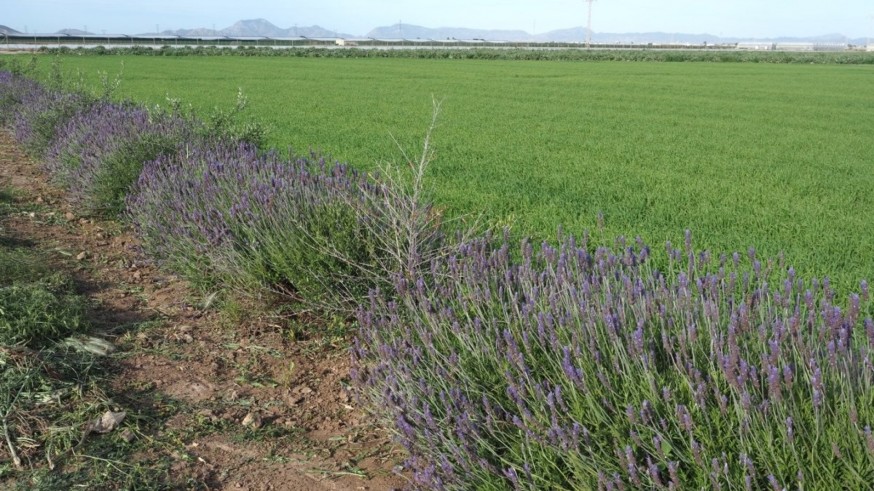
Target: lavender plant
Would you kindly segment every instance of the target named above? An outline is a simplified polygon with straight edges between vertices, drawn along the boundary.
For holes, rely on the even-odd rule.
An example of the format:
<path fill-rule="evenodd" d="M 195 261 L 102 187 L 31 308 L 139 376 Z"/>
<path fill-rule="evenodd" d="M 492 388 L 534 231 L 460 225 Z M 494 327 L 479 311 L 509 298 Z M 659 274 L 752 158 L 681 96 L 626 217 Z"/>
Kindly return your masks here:
<path fill-rule="evenodd" d="M 0 124 L 7 125 L 10 123 L 15 110 L 20 103 L 23 97 L 31 88 L 35 83 L 28 77 L 34 70 L 36 66 L 36 58 L 32 57 L 26 65 L 21 63 L 16 57 L 0 60 Z"/>
<path fill-rule="evenodd" d="M 26 68 L 12 67 L 0 78 L 0 106 L 10 111 L 2 122 L 11 125 L 17 139 L 32 154 L 38 157 L 43 157 L 58 136 L 58 132 L 77 114 L 87 111 L 100 101 L 108 101 L 121 82 L 121 73 L 111 80 L 106 72 L 100 72 L 101 82 L 99 92 L 90 88 L 79 73 L 77 77 L 69 77 L 62 72 L 59 60 L 55 59 L 52 63 L 46 83 L 39 83 L 30 78 L 37 65 L 34 57 Z"/>
<path fill-rule="evenodd" d="M 15 110 L 20 103 L 27 89 L 25 88 L 26 80 L 10 71 L 0 71 L 0 124 L 7 125 L 11 123 Z"/>
<path fill-rule="evenodd" d="M 360 330 L 353 352 L 360 395 L 373 406 L 407 449 L 415 486 L 433 489 L 864 489 L 874 480 L 874 388 L 872 304 L 867 283 L 844 303 L 835 298 L 828 280 L 804 282 L 789 268 L 778 283 L 753 253 L 713 259 L 707 252 L 694 253 L 690 236 L 683 251 L 667 246 L 666 270 L 655 270 L 647 246 L 617 241 L 617 253 L 602 247 L 592 252 L 586 239 L 564 238 L 557 247 L 524 243 L 515 255 L 505 235 L 504 241 L 487 238 L 466 242 L 413 281 L 397 274 L 394 301 L 377 294 L 358 311 Z"/>
<path fill-rule="evenodd" d="M 88 108 L 94 100 L 80 93 L 50 90 L 35 82 L 21 82 L 19 97 L 16 101 L 11 122 L 16 139 L 33 155 L 42 156 L 47 150 L 57 135 L 58 129 L 77 113 Z"/>
<path fill-rule="evenodd" d="M 378 187 L 361 174 L 346 166 L 315 155 L 286 160 L 273 153 L 259 154 L 252 145 L 207 141 L 186 147 L 176 155 L 162 157 L 146 166 L 128 202 L 129 217 L 142 237 L 145 251 L 200 284 L 218 283 L 255 291 L 265 287 L 329 309 L 349 309 L 353 299 L 365 297 L 368 289 L 374 287 L 375 276 L 363 274 L 375 261 L 380 252 L 359 206 L 366 204 L 365 195 L 378 192 Z"/>
<path fill-rule="evenodd" d="M 172 153 L 195 133 L 196 122 L 160 112 L 154 112 L 130 103 L 115 103 L 101 100 L 88 110 L 78 113 L 61 130 L 45 157 L 46 168 L 58 183 L 70 190 L 71 198 L 90 212 L 101 212 L 117 215 L 122 211 L 127 193 L 140 174 L 144 163 Z"/>

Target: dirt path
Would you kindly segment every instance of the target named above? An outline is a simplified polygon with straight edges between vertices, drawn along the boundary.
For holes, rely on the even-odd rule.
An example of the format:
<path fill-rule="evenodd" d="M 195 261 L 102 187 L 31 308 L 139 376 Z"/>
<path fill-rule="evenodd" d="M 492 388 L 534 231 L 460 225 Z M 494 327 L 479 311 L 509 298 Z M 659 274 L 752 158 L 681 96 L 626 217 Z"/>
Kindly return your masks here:
<path fill-rule="evenodd" d="M 39 205 L 39 211 L 9 218 L 4 225 L 36 247 L 74 263 L 75 273 L 93 304 L 92 319 L 98 334 L 111 339 L 118 349 L 111 363 L 116 369 L 106 393 L 113 402 L 128 411 L 137 422 L 136 437 L 141 443 L 130 459 L 166 463 L 177 487 L 242 490 L 385 490 L 403 487 L 405 481 L 391 472 L 402 456 L 384 432 L 367 424 L 368 419 L 345 390 L 349 370 L 348 335 L 340 326 L 323 326 L 318 329 L 294 329 L 305 321 L 250 313 L 244 305 L 229 303 L 219 312 L 210 296 L 196 293 L 181 280 L 152 267 L 136 254 L 136 241 L 130 231 L 116 223 L 80 217 L 36 165 L 20 152 L 7 132 L 0 132 L 0 185 L 18 189 L 19 199 Z"/>

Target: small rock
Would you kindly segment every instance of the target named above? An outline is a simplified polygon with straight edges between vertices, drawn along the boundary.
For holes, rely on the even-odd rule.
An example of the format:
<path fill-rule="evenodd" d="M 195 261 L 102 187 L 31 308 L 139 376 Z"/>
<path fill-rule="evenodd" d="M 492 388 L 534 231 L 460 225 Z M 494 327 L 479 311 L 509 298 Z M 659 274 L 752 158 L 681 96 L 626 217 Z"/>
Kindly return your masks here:
<path fill-rule="evenodd" d="M 44 203 L 44 199 L 40 196 L 39 195 L 36 199 L 36 203 L 40 204 Z"/>
<path fill-rule="evenodd" d="M 305 385 L 299 385 L 293 389 L 293 392 L 304 395 L 310 394 L 314 391 Z"/>
<path fill-rule="evenodd" d="M 263 422 L 259 414 L 251 412 L 246 415 L 242 421 L 242 426 L 247 427 L 251 427 L 254 429 L 262 428 Z"/>
<path fill-rule="evenodd" d="M 117 412 L 107 411 L 100 417 L 90 423 L 90 431 L 97 433 L 107 433 L 117 428 L 126 417 L 126 412 Z"/>
<path fill-rule="evenodd" d="M 135 434 L 129 429 L 125 429 L 120 435 L 120 436 L 125 442 L 130 443 L 135 439 Z"/>
<path fill-rule="evenodd" d="M 344 403 L 347 403 L 351 401 L 351 398 L 349 394 L 346 389 L 340 389 L 338 396 L 340 401 Z"/>
<path fill-rule="evenodd" d="M 66 220 L 71 221 L 72 221 L 75 219 L 75 215 L 71 212 L 66 212 L 65 215 Z"/>
<path fill-rule="evenodd" d="M 132 275 L 135 280 L 140 280 L 142 276 L 142 274 L 141 272 L 137 270 L 138 271 L 134 271 Z"/>
<path fill-rule="evenodd" d="M 87 256 L 87 252 L 83 251 L 76 256 L 76 260 L 80 261 L 84 260 Z"/>
<path fill-rule="evenodd" d="M 80 225 L 84 225 L 88 223 L 90 221 L 84 218 L 80 218 L 78 222 Z"/>

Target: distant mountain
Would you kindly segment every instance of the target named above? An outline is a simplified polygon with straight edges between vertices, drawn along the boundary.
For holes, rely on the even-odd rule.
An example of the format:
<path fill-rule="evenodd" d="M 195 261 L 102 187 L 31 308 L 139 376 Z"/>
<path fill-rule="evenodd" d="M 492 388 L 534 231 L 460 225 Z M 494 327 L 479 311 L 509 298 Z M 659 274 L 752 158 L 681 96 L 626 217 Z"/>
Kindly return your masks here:
<path fill-rule="evenodd" d="M 441 40 L 450 39 L 469 40 L 480 39 L 492 41 L 533 42 L 574 42 L 581 43 L 586 40 L 586 28 L 575 27 L 534 34 L 519 30 L 494 30 L 452 27 L 431 28 L 410 24 L 398 24 L 376 27 L 364 36 L 382 39 L 426 39 Z M 817 36 L 760 38 L 738 37 L 722 37 L 704 33 L 698 34 L 654 32 L 617 33 L 593 32 L 591 38 L 594 43 L 675 44 L 716 44 L 752 41 L 771 43 L 809 42 L 818 43 L 845 43 L 857 45 L 867 45 L 867 38 L 850 39 L 840 34 L 828 34 Z M 241 20 L 230 26 L 219 30 L 204 28 L 166 30 L 157 34 L 201 37 L 216 36 L 247 37 L 295 37 L 302 36 L 312 38 L 355 38 L 360 36 L 330 30 L 316 25 L 310 26 L 281 28 L 264 19 Z M 76 29 L 64 29 L 57 33 L 76 35 L 92 34 Z M 0 25 L 0 33 L 21 34 L 16 30 Z M 157 33 L 145 33 L 152 36 Z"/>
<path fill-rule="evenodd" d="M 87 31 L 76 29 L 64 29 L 57 31 L 56 35 L 57 34 L 63 34 L 73 36 L 92 35 L 93 33 Z"/>
<path fill-rule="evenodd" d="M 196 36 L 262 37 L 292 37 L 303 36 L 313 38 L 329 37 L 352 38 L 356 36 L 329 30 L 318 26 L 281 28 L 264 19 L 240 20 L 231 26 L 218 30 L 204 28 L 169 30 L 162 31 L 159 35 Z"/>
<path fill-rule="evenodd" d="M 489 30 L 451 27 L 431 28 L 409 24 L 396 24 L 391 26 L 378 27 L 367 33 L 366 37 L 381 39 L 397 39 L 401 38 L 410 39 L 432 39 L 436 40 L 449 39 L 459 39 L 463 40 L 482 39 L 492 41 L 527 41 L 531 39 L 531 35 L 521 30 Z"/>
<path fill-rule="evenodd" d="M 278 27 L 264 19 L 255 19 L 251 20 L 242 20 L 229 27 L 222 29 L 221 34 L 230 36 L 252 36 L 281 37 L 286 36 L 286 30 Z"/>
<path fill-rule="evenodd" d="M 438 28 L 428 28 L 416 25 L 400 24 L 395 25 L 379 27 L 369 32 L 366 37 L 382 38 L 431 39 L 439 40 L 446 39 L 459 39 L 463 40 L 478 39 L 493 41 L 538 42 L 584 42 L 586 38 L 586 27 L 575 27 L 547 32 L 534 35 L 521 30 L 488 30 L 444 27 Z M 621 34 L 592 32 L 592 41 L 596 43 L 613 43 L 617 42 L 630 43 L 666 43 L 670 42 L 687 43 L 717 42 L 718 37 L 706 34 L 695 35 L 683 34 L 651 33 L 625 33 Z"/>
<path fill-rule="evenodd" d="M 375 38 L 392 39 L 402 38 L 409 39 L 459 39 L 463 40 L 480 39 L 492 41 L 540 42 L 584 42 L 586 38 L 586 28 L 578 27 L 556 30 L 534 35 L 521 30 L 489 30 L 445 27 L 431 28 L 409 24 L 393 24 L 395 25 L 378 27 L 370 31 L 366 36 Z M 721 37 L 705 33 L 699 34 L 655 32 L 629 33 L 610 33 L 592 32 L 592 43 L 677 44 L 709 44 L 734 43 L 753 40 L 772 43 L 791 42 L 866 44 L 866 39 L 849 39 L 840 34 L 829 34 L 820 36 L 800 37 L 782 37 L 759 39 L 732 37 Z"/>

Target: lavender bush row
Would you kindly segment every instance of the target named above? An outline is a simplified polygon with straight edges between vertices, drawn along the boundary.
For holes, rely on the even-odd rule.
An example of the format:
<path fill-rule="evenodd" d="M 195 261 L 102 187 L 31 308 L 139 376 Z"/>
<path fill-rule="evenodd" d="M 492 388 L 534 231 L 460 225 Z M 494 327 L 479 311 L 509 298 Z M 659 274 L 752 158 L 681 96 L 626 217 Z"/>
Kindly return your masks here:
<path fill-rule="evenodd" d="M 144 163 L 175 152 L 183 142 L 191 140 L 198 127 L 194 121 L 158 111 L 151 111 L 133 104 L 99 101 L 87 110 L 79 112 L 62 127 L 45 157 L 45 167 L 58 183 L 69 190 L 71 198 L 89 212 L 103 212 L 116 215 L 122 211 L 127 193 L 140 174 Z"/>
<path fill-rule="evenodd" d="M 367 224 L 367 217 L 379 216 L 378 211 L 364 212 L 369 203 L 376 203 L 366 195 L 379 195 L 380 189 L 363 175 L 344 165 L 329 162 L 315 154 L 286 161 L 274 153 L 259 154 L 253 146 L 242 144 L 234 146 L 214 141 L 190 145 L 175 155 L 163 157 L 147 165 L 128 200 L 129 217 L 143 239 L 143 246 L 147 253 L 199 283 L 216 283 L 242 287 L 247 290 L 266 287 L 330 309 L 351 309 L 352 299 L 361 298 L 385 276 L 375 271 L 381 252 L 373 235 L 377 229 Z"/>
<path fill-rule="evenodd" d="M 58 182 L 70 189 L 71 197 L 90 212 L 119 212 L 130 204 L 128 215 L 145 239 L 145 250 L 197 282 L 238 286 L 256 290 L 265 286 L 294 296 L 328 310 L 354 311 L 354 302 L 375 286 L 388 284 L 389 272 L 413 269 L 428 261 L 442 244 L 438 218 L 415 196 L 409 196 L 390 179 L 381 184 L 340 164 L 329 164 L 315 155 L 285 161 L 274 154 L 261 155 L 256 146 L 236 142 L 261 142 L 265 128 L 238 120 L 248 101 L 240 91 L 231 110 L 216 109 L 206 120 L 199 120 L 175 101 L 170 113 L 152 112 L 132 104 L 108 102 L 109 87 L 102 97 L 48 89 L 17 74 L 0 79 L 0 94 L 8 94 L 15 113 L 14 127 L 21 142 L 33 141 L 34 127 L 46 127 L 39 132 L 40 147 L 50 140 L 45 166 Z M 126 196 L 133 182 L 138 181 L 135 197 Z M 57 67 L 54 87 L 64 87 Z M 141 175 L 144 162 L 154 160 L 148 171 Z"/>
<path fill-rule="evenodd" d="M 242 141 L 258 145 L 263 141 L 267 130 L 261 123 L 241 119 L 248 102 L 242 91 L 238 92 L 235 104 L 229 111 L 216 106 L 205 120 L 197 118 L 190 108 L 184 108 L 178 100 L 169 100 L 171 107 L 167 111 L 156 108 L 150 110 L 136 104 L 111 102 L 111 95 L 121 80 L 110 81 L 103 73 L 102 92 L 94 93 L 80 80 L 71 84 L 65 80 L 58 64 L 53 64 L 50 84 L 40 84 L 25 75 L 34 68 L 0 71 L 0 106 L 3 110 L 1 123 L 12 126 L 17 140 L 31 153 L 46 160 L 46 167 L 56 181 L 71 190 L 71 198 L 91 212 L 107 212 L 117 214 L 122 211 L 125 195 L 146 161 L 175 152 L 181 144 L 196 139 Z"/>
<path fill-rule="evenodd" d="M 0 70 L 0 124 L 6 125 L 10 125 L 16 110 L 26 96 L 37 84 L 32 81 L 7 70 Z"/>
<path fill-rule="evenodd" d="M 9 122 L 16 138 L 31 154 L 42 157 L 56 137 L 59 128 L 80 111 L 87 110 L 94 101 L 91 97 L 81 93 L 53 90 L 24 77 L 12 75 L 0 90 L 5 94 L 1 98 L 7 98 L 11 116 Z"/>
<path fill-rule="evenodd" d="M 774 284 L 754 252 L 715 260 L 706 253 L 694 254 L 690 238 L 684 251 L 667 248 L 667 272 L 655 271 L 648 247 L 619 242 L 617 252 L 601 248 L 592 253 L 585 240 L 566 239 L 556 248 L 544 243 L 538 250 L 525 241 L 516 256 L 505 238 L 503 243 L 489 238 L 468 242 L 414 281 L 396 277 L 394 302 L 376 294 L 359 312 L 360 332 L 353 351 L 356 365 L 354 376 L 363 396 L 393 428 L 399 441 L 407 448 L 415 486 L 432 489 L 864 489 L 874 480 L 874 325 L 867 283 L 840 308 L 827 280 L 804 282 L 790 269 Z"/>

